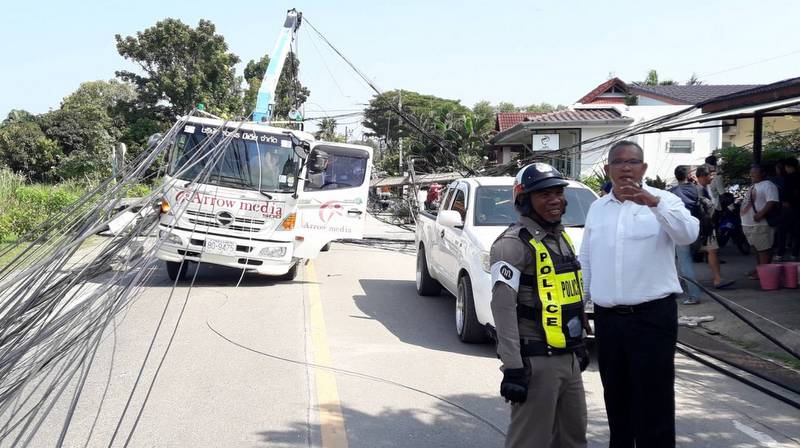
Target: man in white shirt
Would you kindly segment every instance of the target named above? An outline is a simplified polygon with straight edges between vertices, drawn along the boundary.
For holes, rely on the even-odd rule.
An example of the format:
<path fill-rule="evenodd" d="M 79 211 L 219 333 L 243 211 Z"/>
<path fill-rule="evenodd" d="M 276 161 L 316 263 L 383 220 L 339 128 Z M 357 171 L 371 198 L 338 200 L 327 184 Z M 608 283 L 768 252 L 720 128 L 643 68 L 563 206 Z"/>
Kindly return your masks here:
<path fill-rule="evenodd" d="M 681 291 L 675 264 L 675 247 L 692 243 L 698 236 L 699 224 L 676 195 L 641 184 L 647 168 L 640 145 L 629 141 L 620 141 L 611 146 L 605 170 L 613 184 L 611 193 L 595 201 L 588 212 L 580 255 L 586 292 L 595 304 L 595 329 L 599 365 L 610 431 L 610 447 L 675 447 L 674 400 L 674 357 L 677 334 L 677 306 L 674 296 Z"/>
<path fill-rule="evenodd" d="M 771 262 L 772 250 L 774 239 L 774 229 L 767 221 L 768 214 L 775 208 L 780 206 L 778 189 L 774 183 L 765 179 L 766 173 L 761 165 L 753 165 L 750 172 L 753 185 L 744 199 L 740 211 L 743 231 L 749 243 L 756 249 L 757 264 L 767 264 Z M 757 272 L 750 272 L 750 278 L 757 278 Z"/>

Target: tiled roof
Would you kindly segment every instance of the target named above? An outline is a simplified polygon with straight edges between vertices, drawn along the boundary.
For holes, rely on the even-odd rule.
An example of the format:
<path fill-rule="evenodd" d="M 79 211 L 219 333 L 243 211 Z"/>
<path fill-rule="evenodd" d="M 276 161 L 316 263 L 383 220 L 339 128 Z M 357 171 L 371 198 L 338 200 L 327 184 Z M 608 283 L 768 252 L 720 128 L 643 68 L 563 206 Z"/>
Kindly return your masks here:
<path fill-rule="evenodd" d="M 667 100 L 671 100 L 677 104 L 695 105 L 716 97 L 733 94 L 742 91 L 758 87 L 761 85 L 661 85 L 655 86 L 635 84 L 630 84 L 629 89 L 632 94 L 659 97 Z"/>
<path fill-rule="evenodd" d="M 564 110 L 541 114 L 522 121 L 547 123 L 554 122 L 577 122 L 598 121 L 613 120 L 623 118 L 617 110 L 612 108 L 606 109 L 586 109 Z"/>
<path fill-rule="evenodd" d="M 497 115 L 496 126 L 496 130 L 503 131 L 515 125 L 520 122 L 525 121 L 527 118 L 543 114 L 542 113 L 532 112 L 498 112 Z"/>
<path fill-rule="evenodd" d="M 609 89 L 616 84 L 623 88 L 623 90 L 627 90 L 627 84 L 623 81 L 618 78 L 614 77 L 601 84 L 594 89 L 586 95 L 577 101 L 577 103 L 584 104 L 588 104 L 594 102 L 598 97 Z"/>

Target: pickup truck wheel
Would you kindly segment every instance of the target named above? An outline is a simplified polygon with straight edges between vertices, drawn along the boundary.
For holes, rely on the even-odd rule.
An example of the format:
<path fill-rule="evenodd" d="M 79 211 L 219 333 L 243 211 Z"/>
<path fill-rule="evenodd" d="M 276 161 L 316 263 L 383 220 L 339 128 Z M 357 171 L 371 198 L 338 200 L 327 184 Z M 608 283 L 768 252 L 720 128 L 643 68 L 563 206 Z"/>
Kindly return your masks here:
<path fill-rule="evenodd" d="M 184 280 L 186 276 L 187 271 L 189 262 L 185 260 L 183 263 L 179 262 L 166 261 L 167 272 L 169 279 L 173 281 L 173 282 L 177 279 Z"/>
<path fill-rule="evenodd" d="M 477 319 L 474 304 L 474 300 L 471 281 L 468 275 L 464 275 L 459 279 L 458 288 L 456 299 L 456 327 L 458 335 L 461 341 L 467 343 L 482 343 L 487 341 L 487 335 L 484 328 Z"/>
<path fill-rule="evenodd" d="M 416 288 L 419 296 L 435 296 L 441 294 L 441 286 L 439 282 L 431 277 L 427 265 L 424 248 L 420 247 L 417 254 L 416 273 Z"/>

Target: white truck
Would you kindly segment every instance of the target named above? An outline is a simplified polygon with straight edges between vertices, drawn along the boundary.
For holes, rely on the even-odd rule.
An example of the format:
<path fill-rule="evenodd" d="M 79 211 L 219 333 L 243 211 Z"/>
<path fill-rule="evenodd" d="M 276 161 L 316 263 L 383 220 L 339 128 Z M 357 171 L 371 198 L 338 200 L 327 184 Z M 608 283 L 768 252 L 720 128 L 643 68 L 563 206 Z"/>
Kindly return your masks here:
<path fill-rule="evenodd" d="M 366 146 L 318 141 L 309 133 L 272 125 L 271 121 L 278 79 L 303 15 L 293 9 L 288 12 L 259 91 L 252 121 L 230 121 L 209 115 L 183 117 L 178 124 L 181 128 L 173 136 L 164 183 L 167 187 L 161 206 L 159 259 L 165 261 L 169 278 L 175 280 L 185 275 L 188 262 L 201 262 L 254 271 L 258 273 L 292 279 L 297 275 L 299 260 L 313 258 L 334 239 L 362 239 L 371 169 L 372 148 Z"/>
<path fill-rule="evenodd" d="M 454 181 L 442 192 L 438 211 L 420 211 L 417 221 L 415 240 L 417 251 L 416 274 L 416 286 L 418 294 L 425 296 L 439 295 L 443 288 L 456 297 L 455 315 L 456 331 L 462 342 L 475 343 L 484 342 L 494 331 L 494 322 L 490 307 L 492 286 L 491 281 L 489 252 L 492 244 L 506 228 L 517 220 L 517 214 L 512 203 L 513 177 L 475 177 Z M 564 192 L 569 203 L 562 221 L 578 252 L 581 244 L 585 219 L 590 205 L 598 196 L 590 189 L 577 181 L 570 181 Z M 587 303 L 587 311 L 591 311 L 591 304 Z"/>

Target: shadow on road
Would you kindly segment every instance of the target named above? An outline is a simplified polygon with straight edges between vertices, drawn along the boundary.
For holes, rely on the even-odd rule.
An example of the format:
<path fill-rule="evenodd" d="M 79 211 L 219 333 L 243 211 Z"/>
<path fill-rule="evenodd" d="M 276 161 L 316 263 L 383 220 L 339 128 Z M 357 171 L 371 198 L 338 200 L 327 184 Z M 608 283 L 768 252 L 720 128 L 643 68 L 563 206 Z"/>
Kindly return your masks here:
<path fill-rule="evenodd" d="M 239 281 L 242 275 L 242 270 L 218 265 L 190 263 L 187 272 L 185 279 L 178 282 L 178 286 L 188 286 L 192 281 L 195 271 L 199 267 L 194 283 L 194 287 L 213 286 L 235 286 Z M 271 276 L 262 275 L 252 272 L 245 272 L 239 287 L 260 287 L 286 283 L 301 284 L 310 283 L 301 280 L 300 276 L 294 280 L 286 280 Z M 171 287 L 174 282 L 167 277 L 166 268 L 162 262 L 158 262 L 153 265 L 154 272 L 150 281 L 150 286 L 164 286 Z M 303 269 L 304 265 L 298 268 Z"/>
<path fill-rule="evenodd" d="M 389 403 L 379 412 L 372 414 L 354 408 L 343 406 L 341 410 L 345 421 L 349 447 L 479 447 L 483 448 L 502 447 L 507 423 L 508 408 L 499 397 L 470 394 L 461 394 L 443 397 L 448 401 L 467 409 L 469 413 L 442 401 L 423 408 L 402 408 L 394 407 Z M 281 445 L 300 446 L 309 446 L 308 439 L 309 430 L 306 422 L 292 422 L 291 429 L 283 431 L 264 431 L 257 434 L 267 446 Z"/>
<path fill-rule="evenodd" d="M 366 315 L 382 324 L 403 342 L 431 349 L 483 357 L 496 357 L 492 343 L 475 345 L 462 343 L 458 338 L 455 327 L 455 300 L 452 296 L 446 295 L 439 297 L 422 297 L 417 295 L 414 281 L 402 280 L 360 279 L 360 284 L 366 295 L 353 296 L 353 299 L 358 308 Z"/>

